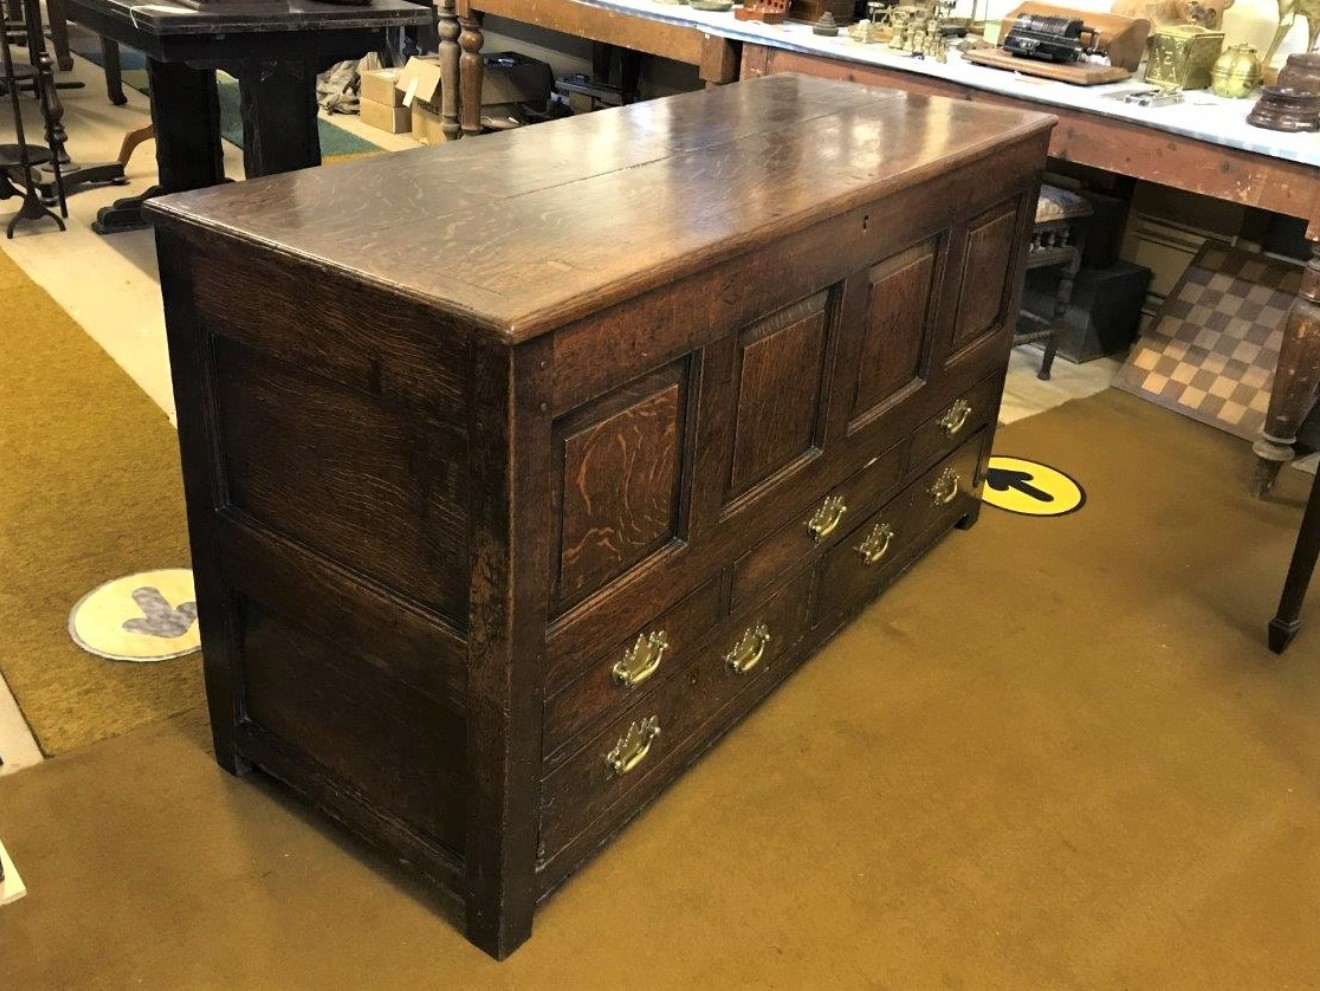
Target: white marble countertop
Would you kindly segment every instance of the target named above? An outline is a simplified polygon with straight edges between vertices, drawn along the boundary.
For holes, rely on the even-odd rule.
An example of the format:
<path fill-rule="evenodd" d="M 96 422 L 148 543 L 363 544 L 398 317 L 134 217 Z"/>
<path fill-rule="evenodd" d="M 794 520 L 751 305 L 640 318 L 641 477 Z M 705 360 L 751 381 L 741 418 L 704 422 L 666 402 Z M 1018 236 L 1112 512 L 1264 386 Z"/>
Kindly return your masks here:
<path fill-rule="evenodd" d="M 577 0 L 583 4 L 653 20 L 686 25 L 735 40 L 915 73 L 1042 104 L 1084 111 L 1128 121 L 1213 144 L 1320 167 L 1320 133 L 1286 133 L 1248 126 L 1245 118 L 1255 102 L 1254 98 L 1235 100 L 1218 97 L 1207 91 L 1188 91 L 1182 104 L 1158 108 L 1142 107 L 1107 98 L 1107 94 L 1150 88 L 1137 74 L 1125 82 L 1089 87 L 1070 85 L 970 63 L 951 51 L 948 63 L 913 58 L 890 51 L 885 45 L 859 45 L 843 32 L 836 38 L 814 36 L 809 25 L 794 23 L 773 25 L 737 20 L 732 13 L 697 12 L 685 4 L 662 3 L 657 0 Z"/>

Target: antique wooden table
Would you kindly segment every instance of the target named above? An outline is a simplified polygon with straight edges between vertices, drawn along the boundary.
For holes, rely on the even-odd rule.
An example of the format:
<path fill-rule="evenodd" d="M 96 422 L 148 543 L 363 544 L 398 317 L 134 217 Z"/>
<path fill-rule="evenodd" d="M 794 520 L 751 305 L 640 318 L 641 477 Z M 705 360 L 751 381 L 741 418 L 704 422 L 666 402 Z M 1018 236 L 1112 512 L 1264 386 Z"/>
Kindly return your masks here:
<path fill-rule="evenodd" d="M 469 134 L 480 133 L 480 98 L 483 68 L 480 53 L 484 40 L 481 29 L 484 15 L 491 14 L 634 51 L 660 56 L 699 67 L 701 78 L 711 86 L 735 81 L 738 73 L 739 45 L 723 33 L 705 29 L 701 22 L 668 12 L 688 9 L 657 4 L 598 3 L 593 0 L 438 0 L 443 56 L 461 83 L 462 131 Z M 460 69 L 458 59 L 459 46 L 463 53 Z"/>
<path fill-rule="evenodd" d="M 160 184 L 102 210 L 95 227 L 102 234 L 144 227 L 140 205 L 152 196 L 214 185 L 225 181 L 215 71 L 221 68 L 238 78 L 244 131 L 244 168 L 248 178 L 320 165 L 321 157 L 317 124 L 316 75 L 333 63 L 383 48 L 385 28 L 431 23 L 431 11 L 403 0 L 373 0 L 365 5 L 340 5 L 301 0 L 255 4 L 218 4 L 200 11 L 164 0 L 147 4 L 121 0 L 64 0 L 69 17 L 106 37 L 144 52 L 147 61 Z"/>

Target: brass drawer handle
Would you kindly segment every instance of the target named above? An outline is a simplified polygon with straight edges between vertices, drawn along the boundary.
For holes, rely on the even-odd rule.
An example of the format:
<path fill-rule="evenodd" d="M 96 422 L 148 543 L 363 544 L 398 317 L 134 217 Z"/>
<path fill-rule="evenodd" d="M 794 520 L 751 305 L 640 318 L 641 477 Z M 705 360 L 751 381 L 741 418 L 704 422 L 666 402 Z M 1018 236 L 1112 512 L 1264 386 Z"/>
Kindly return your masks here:
<path fill-rule="evenodd" d="M 927 491 L 936 506 L 945 506 L 952 502 L 958 494 L 961 478 L 958 472 L 951 468 L 945 468 L 933 485 Z"/>
<path fill-rule="evenodd" d="M 965 426 L 972 412 L 972 405 L 964 399 L 957 399 L 940 417 L 937 422 L 948 438 L 952 438 Z"/>
<path fill-rule="evenodd" d="M 633 722 L 625 736 L 619 739 L 616 745 L 605 758 L 607 764 L 614 775 L 622 776 L 636 769 L 647 756 L 653 740 L 661 731 L 657 716 L 653 715 L 641 721 L 641 723 Z"/>
<path fill-rule="evenodd" d="M 806 526 L 814 541 L 818 543 L 836 529 L 847 510 L 843 496 L 830 496 L 825 499 L 807 522 Z"/>
<path fill-rule="evenodd" d="M 855 548 L 862 558 L 865 565 L 869 567 L 879 563 L 888 553 L 896 536 L 896 531 L 889 523 L 878 523 L 872 529 L 862 543 Z"/>
<path fill-rule="evenodd" d="M 763 623 L 759 623 L 744 632 L 731 651 L 725 655 L 725 662 L 734 673 L 744 675 L 752 671 L 762 660 L 768 643 L 772 638 L 767 626 Z"/>
<path fill-rule="evenodd" d="M 634 687 L 648 680 L 658 669 L 664 654 L 669 645 L 665 631 L 662 630 L 640 635 L 634 645 L 626 651 L 622 659 L 614 665 L 612 670 L 615 683 L 625 687 Z"/>

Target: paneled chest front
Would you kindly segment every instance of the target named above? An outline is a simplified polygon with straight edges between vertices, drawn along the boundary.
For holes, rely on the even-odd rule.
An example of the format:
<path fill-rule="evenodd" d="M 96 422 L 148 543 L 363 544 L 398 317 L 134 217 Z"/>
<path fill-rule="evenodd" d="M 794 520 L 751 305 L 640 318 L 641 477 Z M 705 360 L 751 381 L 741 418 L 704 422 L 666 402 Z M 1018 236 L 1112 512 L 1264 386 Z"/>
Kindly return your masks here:
<path fill-rule="evenodd" d="M 994 425 L 1051 118 L 794 76 L 778 76 L 446 146 L 165 198 L 155 210 L 216 755 L 231 772 L 261 767 L 464 900 L 470 939 L 501 958 L 529 936 L 534 905 L 951 526 L 972 522 Z"/>

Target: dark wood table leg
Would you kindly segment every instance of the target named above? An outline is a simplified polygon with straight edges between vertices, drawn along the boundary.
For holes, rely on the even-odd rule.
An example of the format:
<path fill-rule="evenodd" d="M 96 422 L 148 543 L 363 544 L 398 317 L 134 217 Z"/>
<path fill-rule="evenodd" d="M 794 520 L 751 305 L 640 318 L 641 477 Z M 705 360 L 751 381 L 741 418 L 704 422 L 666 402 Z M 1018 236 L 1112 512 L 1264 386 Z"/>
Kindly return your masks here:
<path fill-rule="evenodd" d="M 68 23 L 63 0 L 46 0 L 47 19 L 58 68 L 62 71 L 72 71 L 73 63 L 70 49 L 68 31 Z"/>
<path fill-rule="evenodd" d="M 100 211 L 93 228 L 99 235 L 139 229 L 148 226 L 142 215 L 142 203 L 153 196 L 211 186 L 224 181 L 223 154 L 220 138 L 220 121 L 218 95 L 214 69 L 194 69 L 182 63 L 163 63 L 149 58 L 148 66 L 153 126 L 155 132 L 159 183 L 140 195 L 119 200 Z"/>
<path fill-rule="evenodd" d="M 442 81 L 441 100 L 442 131 L 446 140 L 456 140 L 462 135 L 462 129 L 459 118 L 460 61 L 461 49 L 459 45 L 461 30 L 456 9 L 456 0 L 437 0 L 438 29 L 439 33 L 439 55 Z"/>
<path fill-rule="evenodd" d="M 103 59 L 103 69 L 106 85 L 107 96 L 112 105 L 123 106 L 127 101 L 122 84 L 122 75 L 120 55 L 120 48 L 117 42 L 105 36 L 100 36 L 100 43 Z"/>
<path fill-rule="evenodd" d="M 245 62 L 239 68 L 240 102 L 244 133 L 244 165 L 247 178 L 281 173 L 320 165 L 322 160 L 317 119 L 318 113 L 316 90 L 317 73 L 314 66 L 304 61 L 289 60 L 276 62 Z"/>
<path fill-rule="evenodd" d="M 1268 634 L 1270 650 L 1281 654 L 1296 636 L 1300 626 L 1299 618 L 1302 606 L 1320 551 L 1320 475 L 1312 487 L 1276 615 L 1269 623 Z"/>
<path fill-rule="evenodd" d="M 1309 233 L 1312 256 L 1304 272 L 1300 291 L 1285 320 L 1279 360 L 1263 432 L 1252 449 L 1258 458 L 1254 486 L 1255 495 L 1262 497 L 1272 489 L 1280 468 L 1292 459 L 1298 429 L 1314 405 L 1320 380 L 1320 225 L 1314 225 Z"/>
<path fill-rule="evenodd" d="M 461 27 L 459 42 L 461 48 L 460 65 L 460 108 L 462 133 L 466 136 L 475 136 L 482 133 L 481 119 L 484 66 L 481 53 L 484 42 L 482 30 L 483 14 L 471 8 L 470 3 L 461 3 L 459 20 Z"/>

